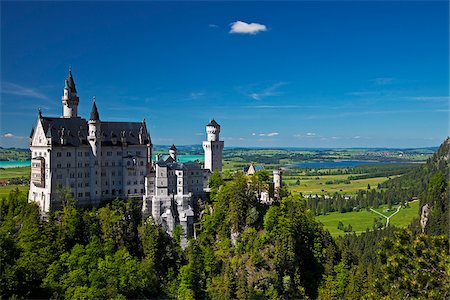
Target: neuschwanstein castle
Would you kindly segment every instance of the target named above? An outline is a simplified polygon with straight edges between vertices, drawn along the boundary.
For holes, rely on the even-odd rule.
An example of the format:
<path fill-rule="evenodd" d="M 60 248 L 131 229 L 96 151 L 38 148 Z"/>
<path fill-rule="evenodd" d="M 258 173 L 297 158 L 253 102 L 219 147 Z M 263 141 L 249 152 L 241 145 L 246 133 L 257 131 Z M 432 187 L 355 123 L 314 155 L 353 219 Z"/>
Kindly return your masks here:
<path fill-rule="evenodd" d="M 30 146 L 32 157 L 30 190 L 28 200 L 37 202 L 44 214 L 62 207 L 60 192 L 63 187 L 69 187 L 78 206 L 97 206 L 101 201 L 116 198 L 134 198 L 143 202 L 143 215 L 151 214 L 156 222 L 163 225 L 170 234 L 178 223 L 183 226 L 186 236 L 192 236 L 194 214 L 193 203 L 204 196 L 210 174 L 215 170 L 222 171 L 222 151 L 225 143 L 219 139 L 220 126 L 214 119 L 206 125 L 207 141 L 203 142 L 204 156 L 204 166 L 194 162 L 183 163 L 177 162 L 177 148 L 173 145 L 169 150 L 169 154 L 158 156 L 154 162 L 152 156 L 152 144 L 145 120 L 138 122 L 109 122 L 101 120 L 95 100 L 93 102 L 89 120 L 84 119 L 77 115 L 79 99 L 71 70 L 69 70 L 62 97 L 63 115 L 59 117 L 46 117 L 39 111 L 36 125 L 30 134 Z"/>

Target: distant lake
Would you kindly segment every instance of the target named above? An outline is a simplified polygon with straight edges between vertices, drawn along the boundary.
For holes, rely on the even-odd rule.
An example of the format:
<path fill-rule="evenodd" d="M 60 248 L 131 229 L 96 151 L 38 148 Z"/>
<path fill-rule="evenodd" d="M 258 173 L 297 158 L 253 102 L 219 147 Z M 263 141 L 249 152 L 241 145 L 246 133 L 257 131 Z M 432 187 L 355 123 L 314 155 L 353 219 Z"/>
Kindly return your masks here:
<path fill-rule="evenodd" d="M 14 161 L 0 161 L 0 168 L 6 168 L 23 167 L 28 167 L 31 165 L 31 161 L 30 160 L 22 161 L 16 161 L 12 160 Z"/>
<path fill-rule="evenodd" d="M 204 155 L 177 155 L 177 159 L 178 161 L 183 163 L 186 162 L 199 160 L 201 162 L 205 161 L 204 160 Z"/>
<path fill-rule="evenodd" d="M 353 167 L 361 165 L 372 164 L 387 164 L 402 163 L 404 162 L 392 161 L 378 161 L 358 160 L 336 160 L 332 161 L 315 161 L 298 163 L 286 165 L 287 168 L 328 168 L 349 167 Z"/>
<path fill-rule="evenodd" d="M 0 161 L 0 168 L 5 168 L 24 167 L 29 167 L 31 164 L 31 160 L 26 160 L 28 161 Z M 183 163 L 186 162 L 199 160 L 201 163 L 204 159 L 204 155 L 177 155 L 177 157 L 178 161 Z"/>

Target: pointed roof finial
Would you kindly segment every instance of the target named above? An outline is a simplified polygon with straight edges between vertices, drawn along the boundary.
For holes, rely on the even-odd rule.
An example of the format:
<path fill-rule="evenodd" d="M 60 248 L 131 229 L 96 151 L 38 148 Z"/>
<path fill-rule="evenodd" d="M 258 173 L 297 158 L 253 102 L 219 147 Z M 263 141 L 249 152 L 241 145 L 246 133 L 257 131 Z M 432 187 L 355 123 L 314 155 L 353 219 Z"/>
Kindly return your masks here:
<path fill-rule="evenodd" d="M 38 108 L 38 116 L 41 120 L 42 116 L 42 112 L 41 108 Z"/>

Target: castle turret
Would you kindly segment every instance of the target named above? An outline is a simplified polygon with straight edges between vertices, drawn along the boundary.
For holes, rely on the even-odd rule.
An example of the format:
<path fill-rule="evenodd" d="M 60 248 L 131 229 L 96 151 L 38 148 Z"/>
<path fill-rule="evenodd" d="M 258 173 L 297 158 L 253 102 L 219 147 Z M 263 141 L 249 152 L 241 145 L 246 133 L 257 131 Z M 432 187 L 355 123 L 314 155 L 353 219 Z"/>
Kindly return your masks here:
<path fill-rule="evenodd" d="M 69 73 L 67 78 L 65 81 L 64 93 L 62 97 L 63 111 L 63 116 L 61 117 L 68 118 L 73 118 L 78 117 L 77 114 L 78 106 L 79 102 L 79 98 L 77 95 L 77 93 L 74 81 L 71 70 L 71 68 L 69 68 Z"/>
<path fill-rule="evenodd" d="M 177 153 L 177 149 L 174 144 L 170 147 L 169 152 L 169 154 L 174 161 L 177 161 L 177 157 L 176 159 Z"/>
<path fill-rule="evenodd" d="M 273 178 L 275 197 L 278 198 L 280 197 L 280 191 L 282 187 L 282 170 L 280 169 L 275 169 L 277 170 L 273 170 Z"/>
<path fill-rule="evenodd" d="M 222 153 L 224 145 L 224 142 L 219 140 L 220 130 L 220 126 L 214 119 L 206 125 L 207 141 L 203 141 L 203 146 L 205 158 L 205 164 L 204 168 L 208 169 L 212 172 L 218 170 L 221 174 L 222 170 Z"/>
<path fill-rule="evenodd" d="M 94 96 L 92 108 L 90 115 L 88 123 L 88 140 L 91 147 L 90 166 L 90 190 L 91 198 L 94 203 L 92 204 L 98 204 L 101 198 L 101 135 L 100 133 L 101 123 L 95 100 Z"/>

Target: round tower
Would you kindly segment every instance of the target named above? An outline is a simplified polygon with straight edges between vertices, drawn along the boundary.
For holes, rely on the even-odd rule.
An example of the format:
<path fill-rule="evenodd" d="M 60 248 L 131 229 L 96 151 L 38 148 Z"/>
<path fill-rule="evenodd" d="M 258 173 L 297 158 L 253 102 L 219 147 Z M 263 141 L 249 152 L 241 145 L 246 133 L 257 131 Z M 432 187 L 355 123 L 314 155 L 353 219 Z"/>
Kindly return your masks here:
<path fill-rule="evenodd" d="M 216 171 L 222 172 L 222 153 L 224 146 L 224 142 L 219 140 L 220 130 L 220 126 L 214 119 L 206 125 L 207 141 L 203 141 L 203 146 L 205 158 L 204 161 L 205 164 L 203 168 L 208 169 L 212 172 Z"/>
<path fill-rule="evenodd" d="M 91 147 L 90 164 L 90 194 L 91 200 L 93 205 L 97 205 L 101 198 L 101 130 L 101 123 L 94 96 L 93 104 L 88 123 L 88 140 Z"/>
<path fill-rule="evenodd" d="M 63 112 L 63 116 L 61 117 L 68 118 L 73 118 L 78 117 L 77 114 L 78 106 L 79 102 L 79 98 L 77 94 L 75 83 L 72 75 L 71 68 L 69 68 L 69 73 L 67 78 L 65 81 L 65 85 L 63 94 L 62 98 Z"/>
<path fill-rule="evenodd" d="M 282 170 L 280 169 L 275 169 L 277 170 L 273 170 L 273 180 L 275 193 L 276 197 L 279 197 L 279 192 L 282 187 Z"/>
<path fill-rule="evenodd" d="M 207 136 L 207 140 L 210 141 L 219 141 L 220 129 L 220 125 L 213 119 L 211 122 L 206 125 Z"/>

